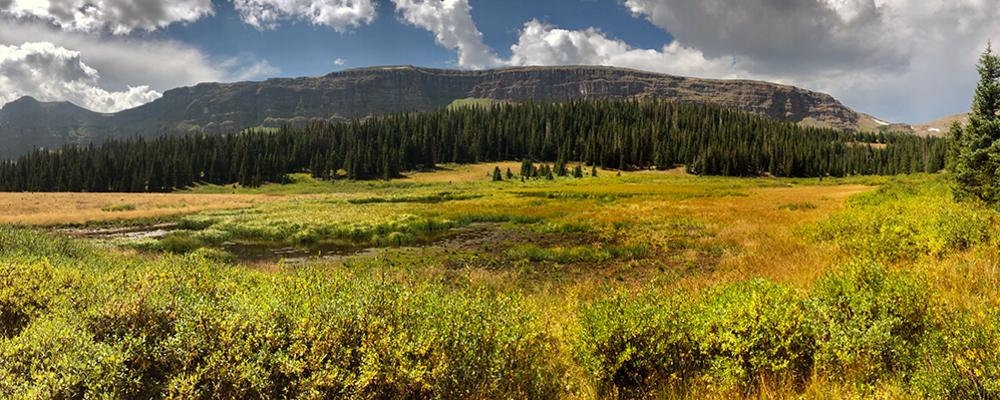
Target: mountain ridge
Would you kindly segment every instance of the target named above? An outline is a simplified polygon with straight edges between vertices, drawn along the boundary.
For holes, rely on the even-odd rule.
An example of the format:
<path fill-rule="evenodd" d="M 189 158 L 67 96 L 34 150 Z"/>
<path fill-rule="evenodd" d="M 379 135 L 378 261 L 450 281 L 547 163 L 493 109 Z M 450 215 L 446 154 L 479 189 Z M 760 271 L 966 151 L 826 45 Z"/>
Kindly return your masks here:
<path fill-rule="evenodd" d="M 316 77 L 275 78 L 265 80 L 227 83 L 204 83 L 167 90 L 161 98 L 137 107 L 110 114 L 96 113 L 68 103 L 12 102 L 0 109 L 0 158 L 12 157 L 39 147 L 52 148 L 69 143 L 83 144 L 96 143 L 109 138 L 139 135 L 145 137 L 192 132 L 218 133 L 255 127 L 300 126 L 311 122 L 344 120 L 391 113 L 427 111 L 444 107 L 462 99 L 485 99 L 504 102 L 563 101 L 577 99 L 616 99 L 637 98 L 709 103 L 802 124 L 850 129 L 872 124 L 871 117 L 848 108 L 830 95 L 783 84 L 749 80 L 721 80 L 683 77 L 624 68 L 598 66 L 510 67 L 486 70 L 455 70 L 400 65 L 357 68 L 334 72 Z"/>

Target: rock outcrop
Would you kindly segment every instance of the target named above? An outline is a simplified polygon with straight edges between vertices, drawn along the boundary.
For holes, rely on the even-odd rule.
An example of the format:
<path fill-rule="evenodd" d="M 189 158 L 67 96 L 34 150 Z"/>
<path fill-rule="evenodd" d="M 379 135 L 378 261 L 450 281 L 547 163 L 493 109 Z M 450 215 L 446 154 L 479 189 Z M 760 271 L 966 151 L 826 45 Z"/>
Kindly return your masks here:
<path fill-rule="evenodd" d="M 792 122 L 856 130 L 862 116 L 828 95 L 785 85 L 747 80 L 711 80 L 681 77 L 619 68 L 589 66 L 521 67 L 479 71 L 466 71 L 396 66 L 347 70 L 320 77 L 271 79 L 262 82 L 208 83 L 166 91 L 161 99 L 111 115 L 94 113 L 67 103 L 41 103 L 29 100 L 11 102 L 0 111 L 0 157 L 9 157 L 25 153 L 35 147 L 53 147 L 68 143 L 90 143 L 107 138 L 138 135 L 151 136 L 198 131 L 216 133 L 260 126 L 300 125 L 313 121 L 341 120 L 390 113 L 433 110 L 463 99 L 485 99 L 510 102 L 640 98 L 712 103 Z"/>

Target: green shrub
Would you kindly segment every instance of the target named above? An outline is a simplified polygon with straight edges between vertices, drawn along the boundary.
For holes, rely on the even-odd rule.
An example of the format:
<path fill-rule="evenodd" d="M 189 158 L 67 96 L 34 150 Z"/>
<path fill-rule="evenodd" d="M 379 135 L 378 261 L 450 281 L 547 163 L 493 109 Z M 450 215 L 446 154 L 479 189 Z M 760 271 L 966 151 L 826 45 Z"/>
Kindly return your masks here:
<path fill-rule="evenodd" d="M 918 350 L 927 333 L 935 329 L 932 323 L 932 303 L 929 286 L 918 276 L 903 272 L 892 272 L 880 266 L 867 263 L 854 264 L 826 276 L 817 283 L 809 299 L 811 329 L 817 339 L 816 368 L 832 377 L 838 377 L 847 382 L 874 383 L 880 379 L 893 377 L 906 378 L 916 366 Z"/>
<path fill-rule="evenodd" d="M 994 215 L 993 211 L 955 202 L 947 196 L 947 186 L 937 181 L 920 185 L 896 183 L 887 185 L 874 192 L 852 197 L 846 209 L 833 215 L 815 227 L 815 235 L 818 239 L 837 243 L 852 256 L 872 260 L 887 262 L 911 259 L 921 255 L 940 255 L 988 242 L 990 229 Z"/>
<path fill-rule="evenodd" d="M 483 291 L 456 291 L 442 286 L 384 283 L 377 278 L 334 271 L 322 267 L 294 269 L 282 274 L 265 273 L 217 263 L 198 250 L 187 256 L 168 255 L 148 259 L 109 255 L 85 262 L 66 261 L 51 265 L 42 260 L 27 264 L 0 263 L 0 312 L 4 317 L 5 338 L 0 338 L 0 398 L 158 398 L 163 397 L 204 398 L 554 398 L 562 392 L 563 371 L 554 340 L 535 309 L 520 297 Z"/>
<path fill-rule="evenodd" d="M 45 316 L 34 321 L 18 336 L 8 339 L 0 339 L 0 397 L 11 399 L 121 398 L 125 394 L 121 391 L 130 384 L 124 362 L 125 356 L 115 345 L 96 342 L 87 331 L 63 318 Z"/>
<path fill-rule="evenodd" d="M 728 285 L 713 291 L 703 300 L 697 304 L 691 314 L 695 319 L 691 325 L 703 359 L 707 362 L 709 381 L 721 388 L 736 388 L 748 393 L 753 391 L 762 380 L 802 382 L 810 375 L 815 347 L 815 339 L 807 327 L 807 314 L 801 299 L 789 288 L 761 279 L 756 279 L 747 282 Z"/>
<path fill-rule="evenodd" d="M 922 348 L 921 361 L 912 382 L 917 391 L 922 397 L 940 399 L 976 398 L 981 399 L 991 399 L 1000 398 L 1000 350 L 1000 310 L 991 309 L 976 317 L 966 314 L 946 316 L 942 324 L 942 328 L 934 332 L 932 337 Z"/>
<path fill-rule="evenodd" d="M 617 393 L 626 397 L 641 397 L 660 388 L 675 386 L 694 377 L 703 370 L 706 363 L 701 353 L 697 339 L 693 337 L 689 306 L 679 299 L 647 292 L 637 296 L 622 294 L 584 306 L 579 315 L 580 329 L 575 357 L 594 379 L 602 394 Z"/>
<path fill-rule="evenodd" d="M 696 382 L 707 382 L 721 390 L 736 389 L 748 393 L 755 391 L 762 378 L 803 382 L 811 372 L 815 340 L 805 325 L 807 316 L 801 300 L 791 289 L 762 280 L 753 281 L 725 286 L 693 301 L 649 292 L 635 296 L 621 295 L 586 306 L 581 310 L 579 342 L 577 357 L 594 378 L 602 391 L 640 397 L 691 386 Z"/>
<path fill-rule="evenodd" d="M 55 301 L 66 294 L 61 281 L 48 262 L 39 262 L 31 264 L 9 263 L 4 266 L 3 272 L 0 276 L 0 338 L 14 337 L 18 334 L 37 317 L 46 313 Z"/>

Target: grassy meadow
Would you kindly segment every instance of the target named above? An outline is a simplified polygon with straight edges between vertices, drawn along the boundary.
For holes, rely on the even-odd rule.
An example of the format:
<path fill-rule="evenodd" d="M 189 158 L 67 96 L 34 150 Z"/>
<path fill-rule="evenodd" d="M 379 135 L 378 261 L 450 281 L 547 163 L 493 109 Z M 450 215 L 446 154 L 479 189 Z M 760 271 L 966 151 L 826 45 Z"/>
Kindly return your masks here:
<path fill-rule="evenodd" d="M 444 166 L 391 181 L 321 181 L 295 174 L 290 184 L 246 188 L 207 185 L 172 194 L 0 194 L 0 371 L 0 398 L 713 398 L 996 398 L 1000 391 L 1000 238 L 995 211 L 953 201 L 946 175 L 801 179 L 696 177 L 678 170 L 627 172 L 599 170 L 596 177 L 490 181 L 495 166 L 518 173 L 519 163 Z M 65 229 L 101 229 L 169 223 L 158 235 L 67 237 Z"/>

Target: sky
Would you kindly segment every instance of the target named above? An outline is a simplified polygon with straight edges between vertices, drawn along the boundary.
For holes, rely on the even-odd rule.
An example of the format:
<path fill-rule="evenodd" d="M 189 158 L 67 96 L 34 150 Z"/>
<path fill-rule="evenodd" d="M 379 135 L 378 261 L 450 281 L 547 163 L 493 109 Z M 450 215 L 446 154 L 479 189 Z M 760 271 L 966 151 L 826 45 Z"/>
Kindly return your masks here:
<path fill-rule="evenodd" d="M 1000 0 L 168 0 L 0 0 L 0 105 L 28 94 L 44 101 L 68 101 L 96 111 L 113 112 L 155 100 L 167 89 L 210 81 L 262 80 L 271 77 L 317 76 L 348 68 L 406 64 L 444 68 L 479 69 L 526 65 L 607 65 L 704 78 L 767 80 L 829 93 L 849 106 L 888 121 L 918 123 L 968 110 L 977 77 L 974 64 L 990 39 L 1000 40 Z"/>

